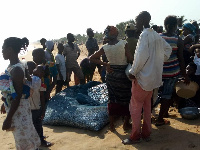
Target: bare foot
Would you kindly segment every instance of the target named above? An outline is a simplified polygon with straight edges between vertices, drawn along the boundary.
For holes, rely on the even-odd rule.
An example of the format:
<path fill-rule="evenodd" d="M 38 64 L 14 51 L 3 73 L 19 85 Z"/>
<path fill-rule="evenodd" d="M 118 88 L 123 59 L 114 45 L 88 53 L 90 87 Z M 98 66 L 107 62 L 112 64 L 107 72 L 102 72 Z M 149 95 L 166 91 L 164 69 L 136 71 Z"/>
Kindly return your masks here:
<path fill-rule="evenodd" d="M 114 124 L 110 124 L 109 129 L 111 132 L 114 132 L 115 130 Z"/>

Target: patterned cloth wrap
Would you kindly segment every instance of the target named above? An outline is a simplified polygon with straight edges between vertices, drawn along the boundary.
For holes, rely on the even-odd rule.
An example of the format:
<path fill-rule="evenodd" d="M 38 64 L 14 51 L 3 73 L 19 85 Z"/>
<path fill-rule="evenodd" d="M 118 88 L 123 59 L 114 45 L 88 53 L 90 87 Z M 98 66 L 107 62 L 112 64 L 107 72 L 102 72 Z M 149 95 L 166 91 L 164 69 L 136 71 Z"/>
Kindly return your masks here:
<path fill-rule="evenodd" d="M 9 73 L 6 69 L 4 73 L 1 73 L 0 78 L 0 91 L 1 91 L 3 96 L 6 100 L 5 101 L 6 106 L 9 107 L 10 107 L 11 102 L 17 95 L 13 85 L 13 83 L 11 79 L 10 73 Z M 22 93 L 24 98 L 27 99 L 30 95 L 30 87 L 27 85 L 23 85 L 23 93 Z"/>

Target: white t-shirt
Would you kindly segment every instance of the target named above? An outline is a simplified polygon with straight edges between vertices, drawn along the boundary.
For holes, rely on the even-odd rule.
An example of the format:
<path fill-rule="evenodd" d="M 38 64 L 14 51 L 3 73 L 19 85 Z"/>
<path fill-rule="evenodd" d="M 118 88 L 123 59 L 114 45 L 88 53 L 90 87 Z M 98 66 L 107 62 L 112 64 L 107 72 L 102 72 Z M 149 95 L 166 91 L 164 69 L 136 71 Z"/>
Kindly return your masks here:
<path fill-rule="evenodd" d="M 63 80 L 66 80 L 66 71 L 65 60 L 64 55 L 58 54 L 55 56 L 56 64 L 57 65 L 59 65 L 59 68 L 61 73 L 63 77 Z M 58 80 L 60 80 L 59 73 L 57 79 Z"/>
<path fill-rule="evenodd" d="M 46 88 L 42 86 L 41 81 L 41 79 L 40 78 L 36 76 L 32 76 L 32 82 L 26 81 L 26 84 L 30 86 L 31 90 L 29 100 L 30 100 L 31 110 L 36 110 L 40 109 L 41 105 L 40 100 L 40 92 L 42 91 L 46 91 Z"/>
<path fill-rule="evenodd" d="M 197 66 L 197 69 L 195 75 L 200 75 L 200 58 L 197 57 L 195 53 L 194 62 Z"/>

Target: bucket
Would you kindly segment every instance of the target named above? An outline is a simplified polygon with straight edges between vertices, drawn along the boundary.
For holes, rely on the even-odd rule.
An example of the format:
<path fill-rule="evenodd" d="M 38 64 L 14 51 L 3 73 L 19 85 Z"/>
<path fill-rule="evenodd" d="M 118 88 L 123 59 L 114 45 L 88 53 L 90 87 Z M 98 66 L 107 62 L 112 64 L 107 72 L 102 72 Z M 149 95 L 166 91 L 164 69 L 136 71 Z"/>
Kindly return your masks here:
<path fill-rule="evenodd" d="M 178 81 L 175 86 L 176 92 L 176 93 L 179 97 L 184 98 L 186 99 L 191 98 L 195 96 L 197 91 L 199 88 L 198 84 L 196 82 L 192 82 L 192 81 L 187 85 L 183 82 L 185 81 L 180 80 L 182 81 Z"/>

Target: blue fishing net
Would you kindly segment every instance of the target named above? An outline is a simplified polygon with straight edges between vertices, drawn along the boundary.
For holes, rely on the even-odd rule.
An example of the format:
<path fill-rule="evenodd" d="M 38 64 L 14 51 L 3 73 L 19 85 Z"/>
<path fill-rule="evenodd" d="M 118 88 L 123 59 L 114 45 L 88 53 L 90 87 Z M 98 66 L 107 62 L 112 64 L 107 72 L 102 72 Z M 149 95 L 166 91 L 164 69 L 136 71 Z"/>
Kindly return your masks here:
<path fill-rule="evenodd" d="M 73 86 L 68 88 L 67 88 L 53 97 L 51 99 L 48 103 L 43 124 L 50 125 L 65 126 L 69 126 L 81 128 L 91 130 L 97 131 L 103 128 L 108 122 L 109 121 L 108 116 L 107 104 L 108 100 L 108 94 L 107 87 L 105 83 L 101 84 L 101 82 L 92 81 L 84 85 Z"/>

